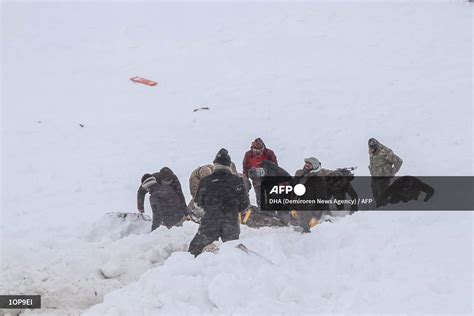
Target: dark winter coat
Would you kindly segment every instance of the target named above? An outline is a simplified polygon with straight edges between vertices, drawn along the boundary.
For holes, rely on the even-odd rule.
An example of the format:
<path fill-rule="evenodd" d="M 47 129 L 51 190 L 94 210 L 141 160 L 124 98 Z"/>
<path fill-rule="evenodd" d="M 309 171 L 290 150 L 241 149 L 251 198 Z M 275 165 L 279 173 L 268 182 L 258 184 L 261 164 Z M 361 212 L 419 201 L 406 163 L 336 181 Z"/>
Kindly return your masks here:
<path fill-rule="evenodd" d="M 265 176 L 276 176 L 287 177 L 291 177 L 291 175 L 284 169 L 278 166 L 278 164 L 268 160 L 266 160 L 261 162 L 261 166 L 265 171 Z"/>
<path fill-rule="evenodd" d="M 204 215 L 201 220 L 199 229 L 190 244 L 189 248 L 189 252 L 196 256 L 200 254 L 203 248 L 220 238 L 224 241 L 239 239 L 240 229 L 239 212 L 245 210 L 250 204 L 247 191 L 241 177 L 232 174 L 229 168 L 222 167 L 216 168 L 212 174 L 202 179 L 195 199 L 195 203 L 204 209 Z"/>
<path fill-rule="evenodd" d="M 286 226 L 288 222 L 289 215 L 289 211 L 262 211 L 258 208 L 254 207 L 248 222 L 246 224 L 251 227 L 278 226 Z M 291 176 L 286 170 L 274 163 L 268 160 L 264 160 L 266 161 L 262 161 L 261 166 L 264 170 L 264 177 L 286 177 L 290 178 Z M 292 179 L 282 179 L 286 182 L 280 183 L 282 185 L 288 184 Z M 259 197 L 258 195 L 257 200 L 258 204 L 260 205 Z M 260 179 L 251 179 L 255 181 L 253 182 Z"/>
<path fill-rule="evenodd" d="M 216 168 L 212 174 L 201 180 L 195 199 L 195 203 L 204 209 L 205 213 L 204 217 L 217 216 L 228 213 L 232 213 L 237 214 L 247 208 L 249 204 L 248 195 L 243 182 L 242 178 L 236 175 L 232 174 L 228 168 Z"/>
<path fill-rule="evenodd" d="M 144 200 L 146 193 L 150 193 L 150 203 L 152 206 L 153 213 L 159 213 L 163 223 L 167 226 L 172 226 L 184 217 L 186 208 L 186 204 L 180 183 L 176 175 L 168 168 L 164 168 L 159 172 L 152 174 L 158 182 L 147 190 L 141 186 L 140 186 L 137 193 L 137 206 L 139 210 L 144 210 Z"/>
<path fill-rule="evenodd" d="M 403 176 L 394 181 L 384 193 L 384 198 L 388 200 L 389 203 L 394 204 L 401 202 L 407 202 L 411 200 L 417 200 L 423 191 L 425 195 L 424 202 L 428 201 L 434 194 L 434 189 L 429 185 L 423 182 L 419 179 L 415 177 L 411 176 Z"/>
<path fill-rule="evenodd" d="M 325 178 L 327 184 L 328 192 L 328 199 L 333 197 L 339 200 L 343 200 L 346 199 L 346 193 L 353 200 L 358 198 L 357 194 L 351 183 L 354 177 L 352 173 L 344 169 L 336 169 L 336 170 L 328 174 Z M 351 206 L 351 213 L 358 211 L 357 203 Z M 344 210 L 344 205 L 338 203 L 337 208 L 339 210 Z"/>
<path fill-rule="evenodd" d="M 306 172 L 302 171 L 304 172 L 300 173 L 299 179 L 296 179 L 298 183 L 304 184 L 306 188 L 305 196 L 310 197 L 313 199 L 327 199 L 328 197 L 326 180 L 324 176 L 319 176 L 318 173 Z M 324 210 L 328 209 L 326 205 L 320 207 L 320 210 Z"/>

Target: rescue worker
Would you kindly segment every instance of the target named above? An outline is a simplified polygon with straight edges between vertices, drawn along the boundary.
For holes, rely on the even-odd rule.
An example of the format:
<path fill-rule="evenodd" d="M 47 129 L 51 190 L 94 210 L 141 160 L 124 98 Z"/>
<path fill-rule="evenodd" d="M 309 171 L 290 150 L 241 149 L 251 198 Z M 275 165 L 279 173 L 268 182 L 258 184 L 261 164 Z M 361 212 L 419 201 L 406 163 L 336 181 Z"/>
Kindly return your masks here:
<path fill-rule="evenodd" d="M 318 199 L 327 200 L 327 186 L 325 176 L 329 174 L 330 170 L 321 168 L 321 163 L 317 158 L 313 157 L 304 159 L 304 165 L 302 169 L 296 171 L 295 177 L 301 177 L 298 183 L 304 184 L 306 189 L 306 194 L 316 200 Z M 303 228 L 303 232 L 310 232 L 310 228 L 318 223 L 324 212 L 329 210 L 328 205 L 325 204 L 321 205 L 318 204 L 316 210 L 300 211 L 291 211 L 292 216 L 296 218 L 298 225 Z"/>
<path fill-rule="evenodd" d="M 217 154 L 214 160 L 214 172 L 201 180 L 195 198 L 196 205 L 204 210 L 204 214 L 201 220 L 198 231 L 189 245 L 189 252 L 196 256 L 200 254 L 204 248 L 220 238 L 223 242 L 238 239 L 240 234 L 240 212 L 246 209 L 249 205 L 248 194 L 242 178 L 232 173 L 230 169 L 231 159 L 226 149 L 222 148 Z"/>
<path fill-rule="evenodd" d="M 250 150 L 246 152 L 243 161 L 243 172 L 244 176 L 248 179 L 250 169 L 255 168 L 260 168 L 262 162 L 267 160 L 272 162 L 278 166 L 277 158 L 275 154 L 271 149 L 267 148 L 265 144 L 261 138 L 257 138 L 252 142 Z M 252 179 L 252 183 L 256 195 L 256 199 L 258 207 L 260 207 L 260 178 Z"/>
<path fill-rule="evenodd" d="M 182 191 L 180 183 L 177 177 L 170 168 L 164 167 L 158 172 L 151 174 L 146 174 L 142 176 L 141 183 L 137 193 L 137 208 L 140 213 L 144 213 L 144 200 L 146 193 L 150 193 L 150 202 L 153 215 L 152 231 L 159 227 L 161 224 L 165 225 L 168 229 L 174 226 L 180 225 L 185 215 L 186 205 L 184 195 Z"/>
<path fill-rule="evenodd" d="M 370 138 L 368 141 L 369 153 L 369 170 L 372 177 L 371 180 L 371 186 L 373 195 L 376 202 L 376 206 L 379 207 L 387 204 L 387 199 L 385 196 L 385 190 L 389 187 L 391 178 L 394 177 L 401 167 L 403 162 L 401 158 L 394 153 L 391 149 L 382 144 L 374 138 Z"/>

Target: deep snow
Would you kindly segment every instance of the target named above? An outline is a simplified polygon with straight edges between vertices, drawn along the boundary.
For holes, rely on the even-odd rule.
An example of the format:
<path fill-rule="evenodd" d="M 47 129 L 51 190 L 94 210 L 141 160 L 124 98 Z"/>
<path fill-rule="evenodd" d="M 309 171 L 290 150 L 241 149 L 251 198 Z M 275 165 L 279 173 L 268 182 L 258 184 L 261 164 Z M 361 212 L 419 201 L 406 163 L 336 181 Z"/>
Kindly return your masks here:
<path fill-rule="evenodd" d="M 147 3 L 90 2 L 84 3 L 2 3 L 2 190 L 0 293 L 42 293 L 45 313 L 81 312 L 105 299 L 104 304 L 93 307 L 89 313 L 226 312 L 426 312 L 472 312 L 472 214 L 467 212 L 363 213 L 316 227 L 310 236 L 302 236 L 289 229 L 243 230 L 241 242 L 265 255 L 278 265 L 272 266 L 237 251 L 232 244 L 224 245 L 218 255 L 207 254 L 195 260 L 184 251 L 197 228 L 194 224 L 144 235 L 146 226 L 128 227 L 102 215 L 112 211 L 135 211 L 137 185 L 142 174 L 168 166 L 178 174 L 188 199 L 187 177 L 196 166 L 211 162 L 218 149 L 226 146 L 238 167 L 252 139 L 260 136 L 275 151 L 282 166 L 292 173 L 301 166 L 304 156 L 315 155 L 329 168 L 358 165 L 357 175 L 368 175 L 366 140 L 375 135 L 404 159 L 401 175 L 472 175 L 472 5 L 460 1 L 447 3 Z M 153 88 L 131 83 L 128 78 L 138 75 L 160 82 Z M 249 280 L 256 280 L 255 288 L 245 293 Z M 248 304 L 236 304 L 232 291 Z M 191 111 L 209 105 L 210 111 Z M 245 274 L 255 266 L 256 274 Z M 259 301 L 254 293 L 265 293 Z"/>
<path fill-rule="evenodd" d="M 94 306 L 86 315 L 115 315 L 122 313 L 129 315 L 149 315 L 159 313 L 179 314 L 190 313 L 240 313 L 251 314 L 291 312 L 296 313 L 398 313 L 468 313 L 471 309 L 471 293 L 472 279 L 462 277 L 468 275 L 472 267 L 471 254 L 468 250 L 472 241 L 464 234 L 471 229 L 472 216 L 468 213 L 456 213 L 452 217 L 441 211 L 428 216 L 423 212 L 408 213 L 404 216 L 395 216 L 379 212 L 357 214 L 351 217 L 346 217 L 334 224 L 325 223 L 312 230 L 312 234 L 302 236 L 287 229 L 264 229 L 257 234 L 249 229 L 243 232 L 242 240 L 224 244 L 217 255 L 206 253 L 195 259 L 188 253 L 178 252 L 171 255 L 162 266 L 144 273 L 137 282 L 105 296 L 105 303 Z M 264 257 L 246 254 L 234 247 L 241 241 Z M 458 228 L 456 234 L 451 230 L 454 225 Z"/>

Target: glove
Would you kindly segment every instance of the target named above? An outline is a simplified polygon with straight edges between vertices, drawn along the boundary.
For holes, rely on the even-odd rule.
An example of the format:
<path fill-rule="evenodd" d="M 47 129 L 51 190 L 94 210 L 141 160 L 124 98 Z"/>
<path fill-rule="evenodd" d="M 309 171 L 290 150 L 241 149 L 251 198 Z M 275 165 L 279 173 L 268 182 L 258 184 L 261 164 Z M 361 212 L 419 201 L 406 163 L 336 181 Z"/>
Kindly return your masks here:
<path fill-rule="evenodd" d="M 242 214 L 241 219 L 241 223 L 244 224 L 248 221 L 251 215 L 252 211 L 252 210 L 253 209 L 249 208 L 244 212 Z"/>
<path fill-rule="evenodd" d="M 309 223 L 309 227 L 311 228 L 319 224 L 319 220 L 314 217 L 312 218 L 311 219 Z"/>

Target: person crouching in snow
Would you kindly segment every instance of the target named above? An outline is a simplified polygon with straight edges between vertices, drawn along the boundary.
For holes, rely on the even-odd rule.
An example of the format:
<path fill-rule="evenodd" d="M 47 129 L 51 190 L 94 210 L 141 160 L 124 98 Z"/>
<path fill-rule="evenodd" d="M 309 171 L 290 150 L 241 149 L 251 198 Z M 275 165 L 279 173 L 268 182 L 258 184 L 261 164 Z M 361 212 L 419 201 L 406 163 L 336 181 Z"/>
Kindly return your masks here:
<path fill-rule="evenodd" d="M 258 208 L 252 206 L 242 214 L 242 224 L 245 224 L 250 227 L 256 227 L 256 228 L 268 226 L 276 226 L 280 227 L 287 226 L 291 219 L 289 215 L 289 211 L 270 211 L 268 210 L 262 211 Z M 261 164 L 260 168 L 251 168 L 249 171 L 249 176 L 251 180 L 256 180 L 261 181 L 262 177 L 281 177 L 290 178 L 291 176 L 285 169 L 268 160 L 263 160 Z M 286 185 L 287 182 L 281 184 Z"/>
<path fill-rule="evenodd" d="M 326 169 L 322 169 L 320 161 L 314 157 L 305 158 L 303 169 L 297 170 L 294 177 L 301 177 L 299 183 L 305 185 L 306 189 L 306 194 L 316 200 L 318 199 L 327 200 L 327 186 L 325 178 L 331 171 Z M 303 228 L 303 232 L 310 232 L 310 228 L 318 223 L 324 212 L 329 210 L 328 205 L 320 205 L 318 210 L 306 211 L 291 211 L 292 216 L 296 218 L 298 225 Z"/>
<path fill-rule="evenodd" d="M 240 223 L 239 214 L 249 206 L 249 200 L 247 191 L 242 178 L 233 174 L 230 169 L 231 159 L 226 149 L 222 148 L 217 154 L 214 160 L 214 172 L 201 180 L 194 200 L 196 205 L 204 210 L 204 214 L 201 220 L 198 231 L 189 245 L 189 252 L 195 256 L 199 255 L 204 248 L 220 238 L 224 242 L 238 239 L 240 234 Z"/>
<path fill-rule="evenodd" d="M 156 173 L 143 175 L 140 186 L 137 193 L 137 208 L 140 213 L 144 213 L 144 200 L 146 193 L 150 193 L 150 202 L 153 215 L 152 231 L 159 227 L 162 224 L 169 228 L 180 225 L 185 215 L 186 205 L 185 200 L 180 183 L 177 177 L 170 168 L 165 167 Z"/>
<path fill-rule="evenodd" d="M 257 138 L 252 142 L 250 150 L 246 152 L 243 161 L 243 172 L 244 176 L 248 179 L 250 169 L 255 168 L 261 168 L 262 161 L 270 161 L 278 166 L 277 158 L 274 152 L 270 149 L 268 149 L 261 138 Z M 256 195 L 256 199 L 258 207 L 260 208 L 260 198 L 261 178 L 252 179 L 252 183 Z"/>

